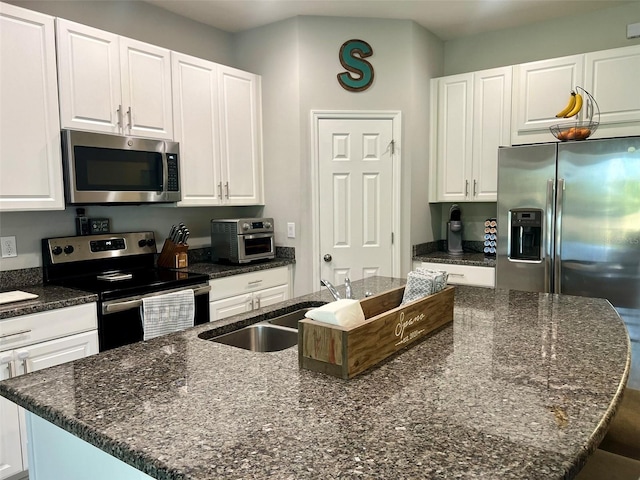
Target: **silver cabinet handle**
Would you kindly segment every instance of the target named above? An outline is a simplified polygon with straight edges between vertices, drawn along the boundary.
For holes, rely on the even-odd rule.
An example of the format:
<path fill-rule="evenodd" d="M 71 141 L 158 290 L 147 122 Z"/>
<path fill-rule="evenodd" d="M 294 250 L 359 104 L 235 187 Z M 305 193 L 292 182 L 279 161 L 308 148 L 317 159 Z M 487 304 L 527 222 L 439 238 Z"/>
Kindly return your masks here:
<path fill-rule="evenodd" d="M 261 279 L 257 280 L 256 280 L 248 282 L 248 285 L 254 285 L 262 283 L 263 280 Z"/>
<path fill-rule="evenodd" d="M 117 125 L 119 130 L 122 130 L 123 126 L 122 121 L 122 105 L 119 105 L 117 111 L 116 110 L 117 116 Z"/>
<path fill-rule="evenodd" d="M 260 308 L 260 304 L 261 300 L 260 297 L 256 297 L 256 307 L 254 308 L 258 309 Z"/>
<path fill-rule="evenodd" d="M 21 351 L 17 351 L 17 359 L 22 361 L 23 371 L 24 375 L 25 374 L 29 373 L 28 368 L 28 360 L 30 353 L 28 350 L 19 350 Z"/>
<path fill-rule="evenodd" d="M 128 121 L 128 125 L 129 133 L 131 132 L 132 126 L 132 108 L 130 105 L 127 111 Z"/>
<path fill-rule="evenodd" d="M 31 329 L 25 329 L 27 330 L 23 330 L 7 334 L 1 335 L 0 334 L 0 339 L 2 339 L 14 336 L 30 333 L 31 331 Z"/>
<path fill-rule="evenodd" d="M 219 197 L 221 200 L 223 195 L 222 192 L 222 184 L 220 181 L 218 184 Z"/>
<path fill-rule="evenodd" d="M 476 188 L 477 184 L 477 180 L 474 179 L 473 184 L 473 196 L 475 197 L 477 196 L 477 192 Z"/>
<path fill-rule="evenodd" d="M 468 196 L 468 192 L 469 182 L 468 180 L 465 180 L 465 197 Z"/>
<path fill-rule="evenodd" d="M 226 194 L 226 198 L 229 199 L 229 182 L 226 182 L 225 184 Z"/>
<path fill-rule="evenodd" d="M 11 354 L 5 354 L 4 356 L 0 357 L 0 365 L 7 364 L 8 374 L 8 378 L 11 378 L 15 376 L 14 365 L 13 360 L 14 356 L 11 352 Z"/>

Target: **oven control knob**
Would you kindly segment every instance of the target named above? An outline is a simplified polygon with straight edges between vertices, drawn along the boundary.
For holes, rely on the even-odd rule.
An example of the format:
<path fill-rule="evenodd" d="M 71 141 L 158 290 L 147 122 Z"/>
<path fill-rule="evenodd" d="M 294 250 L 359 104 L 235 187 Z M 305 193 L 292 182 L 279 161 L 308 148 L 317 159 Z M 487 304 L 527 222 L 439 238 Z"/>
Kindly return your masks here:
<path fill-rule="evenodd" d="M 74 252 L 74 247 L 71 245 L 66 245 L 64 248 L 64 253 L 66 254 L 70 254 Z"/>
<path fill-rule="evenodd" d="M 60 255 L 63 251 L 61 247 L 59 246 L 55 246 L 54 248 L 53 246 L 52 253 L 55 255 Z"/>
<path fill-rule="evenodd" d="M 269 229 L 273 228 L 272 227 L 272 224 L 269 222 L 264 222 L 264 228 Z"/>
<path fill-rule="evenodd" d="M 150 247 L 154 245 L 155 243 L 155 239 L 151 238 L 146 240 L 146 245 Z"/>
<path fill-rule="evenodd" d="M 246 231 L 250 229 L 250 225 L 248 223 L 244 223 L 242 226 L 242 228 L 245 232 Z"/>
<path fill-rule="evenodd" d="M 141 247 L 141 248 L 146 246 L 147 242 L 145 239 L 142 239 L 138 241 L 138 246 Z"/>

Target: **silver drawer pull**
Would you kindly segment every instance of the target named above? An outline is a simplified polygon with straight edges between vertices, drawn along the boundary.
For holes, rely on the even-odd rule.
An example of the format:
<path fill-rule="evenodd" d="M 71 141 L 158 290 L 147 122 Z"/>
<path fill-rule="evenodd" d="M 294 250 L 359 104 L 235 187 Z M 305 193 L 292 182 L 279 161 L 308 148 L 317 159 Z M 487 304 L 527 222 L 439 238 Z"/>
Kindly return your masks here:
<path fill-rule="evenodd" d="M 448 273 L 448 276 L 460 277 L 464 277 L 466 275 L 462 273 Z"/>
<path fill-rule="evenodd" d="M 30 333 L 31 331 L 31 329 L 26 329 L 28 330 L 23 330 L 12 333 L 1 335 L 0 334 L 0 339 L 2 339 L 14 336 Z"/>
<path fill-rule="evenodd" d="M 258 284 L 262 282 L 262 280 L 256 280 L 254 281 L 248 282 L 248 285 L 254 285 Z"/>

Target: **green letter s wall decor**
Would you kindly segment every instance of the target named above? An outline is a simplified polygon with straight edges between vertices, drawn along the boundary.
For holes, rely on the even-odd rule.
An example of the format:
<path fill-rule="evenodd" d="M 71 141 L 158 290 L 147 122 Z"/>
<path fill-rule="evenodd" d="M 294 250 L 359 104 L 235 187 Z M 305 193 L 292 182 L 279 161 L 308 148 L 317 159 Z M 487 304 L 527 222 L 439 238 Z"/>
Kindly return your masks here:
<path fill-rule="evenodd" d="M 346 41 L 341 47 L 339 55 L 341 64 L 348 72 L 344 72 L 337 75 L 338 81 L 344 89 L 352 91 L 363 91 L 370 87 L 374 78 L 374 70 L 372 65 L 367 61 L 363 59 L 369 57 L 374 53 L 371 47 L 367 42 L 361 40 L 354 39 Z M 355 73 L 355 78 L 349 72 Z"/>

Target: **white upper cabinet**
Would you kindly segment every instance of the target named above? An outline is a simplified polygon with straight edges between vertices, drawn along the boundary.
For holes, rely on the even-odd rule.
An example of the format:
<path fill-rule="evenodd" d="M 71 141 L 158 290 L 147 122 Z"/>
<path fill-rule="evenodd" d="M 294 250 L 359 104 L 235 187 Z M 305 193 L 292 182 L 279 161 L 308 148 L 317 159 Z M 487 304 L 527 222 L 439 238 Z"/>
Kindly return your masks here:
<path fill-rule="evenodd" d="M 49 16 L 0 2 L 0 211 L 64 210 L 58 103 L 54 25 L 54 18 Z"/>
<path fill-rule="evenodd" d="M 599 138 L 629 135 L 637 135 L 640 130 L 640 91 L 639 87 L 640 79 L 640 45 L 589 53 L 585 54 L 585 83 L 584 88 L 594 96 L 600 110 L 600 125 L 593 138 Z"/>
<path fill-rule="evenodd" d="M 502 145 L 510 145 L 511 75 L 511 67 L 506 67 L 450 76 L 432 80 L 432 114 L 431 118 L 432 136 L 436 141 L 432 142 L 430 158 L 430 201 L 451 202 L 479 202 L 496 201 L 497 191 L 497 148 Z"/>
<path fill-rule="evenodd" d="M 170 51 L 159 47 L 58 18 L 56 19 L 57 29 L 61 126 L 65 128 L 152 138 L 173 139 Z"/>
<path fill-rule="evenodd" d="M 260 76 L 179 53 L 172 52 L 172 62 L 175 140 L 180 142 L 181 160 L 181 185 L 182 199 L 179 206 L 236 205 L 255 205 L 263 203 Z"/>
<path fill-rule="evenodd" d="M 197 206 L 218 205 L 222 203 L 222 187 L 218 103 L 218 65 L 212 62 L 178 53 L 172 51 L 172 62 L 175 140 L 180 143 L 180 168 L 182 201 L 177 205 L 184 206 Z"/>
<path fill-rule="evenodd" d="M 640 77 L 640 45 L 613 49 L 522 64 L 514 67 L 514 97 L 512 135 L 512 144 L 522 144 L 555 141 L 548 127 L 555 124 L 576 120 L 554 117 L 566 105 L 570 92 L 579 86 L 587 90 L 595 99 L 600 110 L 600 125 L 592 138 L 602 138 L 637 134 L 640 127 L 640 97 L 637 84 Z"/>
<path fill-rule="evenodd" d="M 223 188 L 223 203 L 227 205 L 252 205 L 263 204 L 262 118 L 261 107 L 261 77 L 251 73 L 220 65 L 219 70 L 220 130 Z"/>
<path fill-rule="evenodd" d="M 512 121 L 512 143 L 516 144 L 554 141 L 553 137 L 549 130 L 550 126 L 568 120 L 560 119 L 555 116 L 567 103 L 571 91 L 575 89 L 576 85 L 582 86 L 584 82 L 584 55 L 579 55 L 570 56 L 522 64 L 514 66 L 514 96 Z"/>

